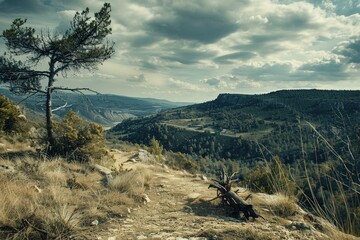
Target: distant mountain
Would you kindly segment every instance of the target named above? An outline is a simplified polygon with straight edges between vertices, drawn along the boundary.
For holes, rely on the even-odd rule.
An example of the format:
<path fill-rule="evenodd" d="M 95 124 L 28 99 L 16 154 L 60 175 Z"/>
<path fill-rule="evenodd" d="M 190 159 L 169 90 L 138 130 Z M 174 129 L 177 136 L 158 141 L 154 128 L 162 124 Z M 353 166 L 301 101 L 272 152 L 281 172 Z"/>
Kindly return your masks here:
<path fill-rule="evenodd" d="M 187 105 L 190 103 L 177 103 L 164 100 L 145 98 L 136 98 L 114 95 L 106 94 L 94 95 L 96 94 L 86 95 L 71 93 L 58 92 L 53 94 L 53 103 L 54 115 L 62 116 L 70 109 L 76 112 L 81 116 L 90 121 L 96 122 L 104 126 L 113 126 L 125 119 L 138 117 L 158 113 L 164 110 L 181 106 Z M 31 97 L 22 102 L 27 108 L 40 113 L 44 113 L 45 110 L 44 99 L 41 95 Z M 0 88 L 0 94 L 8 97 L 15 102 L 19 102 L 26 98 L 24 96 L 17 96 L 12 94 L 9 90 Z M 60 108 L 59 111 L 55 109 Z"/>
<path fill-rule="evenodd" d="M 215 100 L 203 103 L 168 110 L 155 115 L 138 119 L 125 121 L 111 129 L 110 133 L 117 138 L 137 143 L 148 144 L 151 138 L 155 137 L 168 150 L 178 151 L 212 159 L 225 159 L 229 158 L 244 161 L 251 161 L 274 155 L 278 155 L 287 162 L 292 162 L 303 157 L 304 153 L 308 159 L 321 161 L 332 154 L 325 148 L 320 148 L 319 134 L 323 135 L 338 151 L 346 151 L 341 140 L 353 136 L 355 132 L 354 127 L 360 124 L 360 91 L 293 90 L 283 90 L 261 95 L 226 94 L 220 94 Z M 311 126 L 315 127 L 318 132 L 317 134 Z"/>

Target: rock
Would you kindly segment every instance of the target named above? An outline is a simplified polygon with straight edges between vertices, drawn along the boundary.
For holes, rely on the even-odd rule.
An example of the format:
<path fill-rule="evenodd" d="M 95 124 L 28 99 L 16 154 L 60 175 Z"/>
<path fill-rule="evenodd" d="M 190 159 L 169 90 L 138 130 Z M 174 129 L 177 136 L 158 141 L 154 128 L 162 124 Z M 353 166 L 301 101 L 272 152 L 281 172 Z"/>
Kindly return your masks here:
<path fill-rule="evenodd" d="M 188 213 L 191 213 L 193 211 L 191 207 L 189 206 L 184 206 L 184 211 Z"/>
<path fill-rule="evenodd" d="M 204 175 L 202 175 L 201 178 L 201 180 L 206 181 L 208 180 L 206 176 Z"/>
<path fill-rule="evenodd" d="M 301 230 L 312 230 L 312 227 L 309 225 L 303 222 L 293 222 L 290 224 L 290 228 L 292 229 Z"/>
<path fill-rule="evenodd" d="M 158 232 L 160 233 L 151 236 L 152 239 L 166 239 L 168 238 L 164 238 L 169 235 L 170 235 L 170 233 L 162 232 Z"/>
<path fill-rule="evenodd" d="M 23 120 L 27 120 L 26 116 L 22 114 L 18 115 L 18 119 L 19 118 Z"/>
<path fill-rule="evenodd" d="M 100 165 L 96 164 L 93 166 L 101 173 L 105 175 L 108 175 L 112 173 L 113 172 L 109 169 Z"/>
<path fill-rule="evenodd" d="M 197 193 L 191 193 L 193 194 L 188 194 L 190 195 L 186 196 L 186 199 L 192 201 L 190 200 L 194 200 L 198 198 L 201 194 Z"/>
<path fill-rule="evenodd" d="M 110 237 L 106 240 L 116 240 L 116 237 L 114 235 L 113 237 Z"/>
<path fill-rule="evenodd" d="M 108 184 L 113 180 L 113 176 L 110 174 L 106 174 L 105 177 L 107 185 Z"/>
<path fill-rule="evenodd" d="M 124 162 L 127 163 L 134 163 L 138 162 L 134 159 L 132 158 L 126 161 Z"/>
<path fill-rule="evenodd" d="M 140 240 L 147 239 L 147 237 L 143 235 L 139 235 L 141 236 L 137 236 L 137 240 Z"/>
<path fill-rule="evenodd" d="M 15 171 L 14 167 L 5 165 L 0 165 L 0 171 L 11 172 L 15 172 Z"/>
<path fill-rule="evenodd" d="M 100 165 L 96 164 L 94 166 L 99 172 L 105 176 L 105 180 L 104 178 L 103 183 L 105 185 L 107 185 L 113 180 L 112 171 L 109 169 Z"/>
<path fill-rule="evenodd" d="M 154 156 L 145 150 L 144 149 L 140 149 L 139 151 L 134 154 L 134 155 L 129 158 L 132 159 L 136 161 L 147 162 L 155 162 L 155 160 Z"/>
<path fill-rule="evenodd" d="M 127 208 L 127 212 L 130 214 L 131 213 L 131 209 L 129 208 Z"/>
<path fill-rule="evenodd" d="M 99 222 L 96 218 L 95 220 L 91 222 L 92 227 L 93 226 L 97 226 L 99 223 Z"/>
<path fill-rule="evenodd" d="M 142 196 L 142 200 L 143 198 L 144 203 L 148 203 L 151 202 L 151 201 L 147 194 L 143 194 Z"/>

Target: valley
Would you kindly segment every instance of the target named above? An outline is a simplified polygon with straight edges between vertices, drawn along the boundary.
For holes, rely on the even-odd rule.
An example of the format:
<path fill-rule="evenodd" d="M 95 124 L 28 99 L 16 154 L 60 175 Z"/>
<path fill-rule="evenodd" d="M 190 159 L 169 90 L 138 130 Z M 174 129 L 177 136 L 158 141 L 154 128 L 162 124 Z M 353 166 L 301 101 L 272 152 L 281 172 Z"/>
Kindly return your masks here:
<path fill-rule="evenodd" d="M 54 94 L 53 101 L 54 108 L 53 112 L 58 118 L 62 118 L 66 114 L 68 110 L 72 110 L 89 121 L 98 123 L 106 128 L 110 128 L 126 119 L 140 117 L 157 113 L 163 111 L 163 110 L 190 104 L 191 103 L 180 103 L 164 100 L 145 98 L 136 98 L 106 94 L 91 94 L 69 93 L 59 92 Z M 26 111 L 34 111 L 37 113 L 30 114 L 35 118 L 40 118 L 35 115 L 43 114 L 45 109 L 44 101 L 44 97 L 40 95 L 31 96 L 27 95 L 24 96 L 12 94 L 9 90 L 0 88 L 0 94 L 8 97 L 15 102 L 21 102 L 28 110 Z"/>
<path fill-rule="evenodd" d="M 123 122 L 113 128 L 109 132 L 111 137 L 136 143 L 147 144 L 153 136 L 163 145 L 165 149 L 182 152 L 212 159 L 231 159 L 239 161 L 251 162 L 274 155 L 278 155 L 288 163 L 293 163 L 301 157 L 301 152 L 306 152 L 308 159 L 322 161 L 328 153 L 323 151 L 318 142 L 314 141 L 318 136 L 311 126 L 316 126 L 316 131 L 324 136 L 338 149 L 342 148 L 340 139 L 346 137 L 354 137 L 355 128 L 360 122 L 360 91 L 337 91 L 303 90 L 290 91 L 285 90 L 262 95 L 221 94 L 213 101 L 168 110 L 157 114 Z M 321 151 L 314 151 L 320 148 Z"/>

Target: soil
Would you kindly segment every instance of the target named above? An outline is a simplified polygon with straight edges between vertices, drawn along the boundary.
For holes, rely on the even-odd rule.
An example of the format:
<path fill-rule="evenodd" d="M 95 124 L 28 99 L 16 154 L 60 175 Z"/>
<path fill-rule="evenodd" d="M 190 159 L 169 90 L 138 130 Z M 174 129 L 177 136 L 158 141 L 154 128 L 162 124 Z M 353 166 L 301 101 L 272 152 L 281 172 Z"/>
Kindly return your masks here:
<path fill-rule="evenodd" d="M 183 171 L 170 169 L 164 165 L 160 166 L 153 163 L 126 162 L 129 158 L 129 154 L 120 152 L 114 155 L 118 158 L 114 166 L 118 168 L 122 163 L 124 168 L 133 169 L 141 167 L 149 168 L 152 172 L 152 183 L 144 193 L 149 197 L 150 201 L 128 209 L 128 215 L 123 218 L 113 219 L 104 229 L 94 229 L 94 239 L 118 240 L 133 239 L 157 239 L 180 240 L 191 239 L 191 240 L 214 239 L 307 239 L 333 239 L 329 232 L 325 233 L 320 231 L 314 222 L 310 222 L 304 218 L 305 212 L 289 218 L 282 218 L 275 215 L 263 206 L 254 205 L 255 210 L 265 218 L 247 221 L 241 217 L 235 216 L 231 210 L 221 205 L 218 200 L 211 202 L 207 201 L 216 196 L 216 189 L 208 189 L 209 183 L 202 175 L 193 175 Z M 293 223 L 302 223 L 310 228 L 299 229 Z M 240 196 L 246 197 L 249 193 L 244 189 L 240 189 Z M 273 196 L 259 193 L 258 198 L 274 197 Z M 246 201 L 251 204 L 253 197 Z"/>

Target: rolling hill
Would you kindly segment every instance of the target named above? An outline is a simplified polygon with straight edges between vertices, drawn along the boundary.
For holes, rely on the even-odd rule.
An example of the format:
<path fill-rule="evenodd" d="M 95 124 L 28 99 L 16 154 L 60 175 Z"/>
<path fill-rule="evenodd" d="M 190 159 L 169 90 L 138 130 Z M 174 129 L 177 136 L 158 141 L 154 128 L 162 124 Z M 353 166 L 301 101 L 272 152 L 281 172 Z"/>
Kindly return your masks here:
<path fill-rule="evenodd" d="M 306 154 L 307 159 L 321 161 L 331 154 L 325 149 L 320 147 L 321 142 L 317 141 L 322 134 L 337 150 L 342 151 L 343 145 L 340 139 L 353 136 L 355 132 L 354 127 L 360 123 L 360 91 L 300 90 L 284 90 L 261 95 L 225 94 L 220 94 L 215 100 L 199 104 L 181 107 L 165 111 L 155 115 L 122 122 L 110 130 L 110 134 L 119 139 L 137 143 L 148 144 L 151 138 L 155 137 L 168 150 L 177 151 L 212 159 L 231 159 L 248 162 L 277 154 L 286 162 L 293 162 Z"/>
<path fill-rule="evenodd" d="M 87 120 L 98 123 L 106 127 L 110 127 L 115 125 L 125 119 L 139 117 L 156 113 L 163 111 L 163 110 L 186 105 L 190 103 L 182 103 L 172 102 L 165 100 L 146 98 L 135 98 L 115 95 L 105 94 L 93 95 L 95 94 L 87 95 L 59 92 L 53 94 L 53 109 L 61 108 L 53 113 L 59 116 L 62 116 L 70 109 L 74 111 Z M 41 113 L 45 111 L 44 99 L 40 96 L 34 96 L 27 99 L 23 103 L 27 109 Z M 15 102 L 20 102 L 26 97 L 13 95 L 9 90 L 0 88 L 0 94 L 6 96 Z"/>

